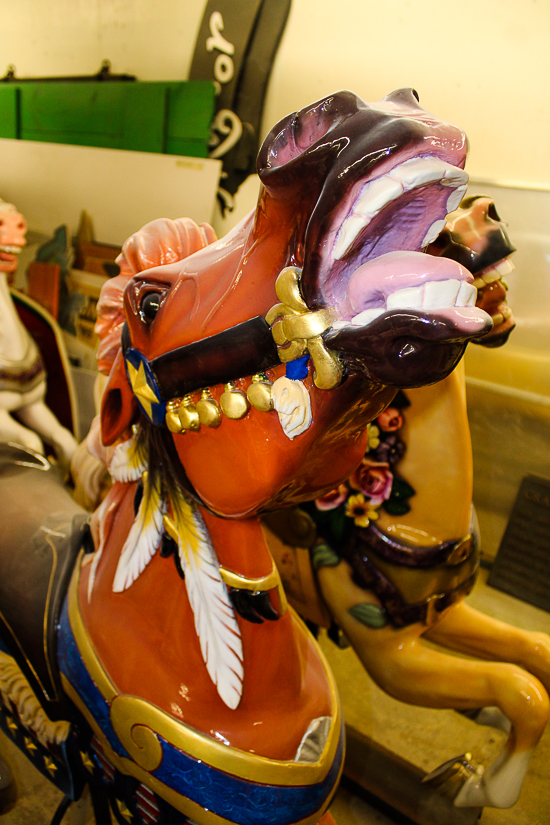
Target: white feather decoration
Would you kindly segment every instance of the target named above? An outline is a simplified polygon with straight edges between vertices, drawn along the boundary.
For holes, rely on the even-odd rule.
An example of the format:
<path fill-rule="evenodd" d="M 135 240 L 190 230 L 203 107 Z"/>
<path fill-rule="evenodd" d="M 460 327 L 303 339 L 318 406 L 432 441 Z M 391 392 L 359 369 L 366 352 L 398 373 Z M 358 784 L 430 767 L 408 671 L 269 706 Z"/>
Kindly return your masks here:
<path fill-rule="evenodd" d="M 105 543 L 106 536 L 105 533 L 105 523 L 106 515 L 109 505 L 109 496 L 107 496 L 99 507 L 96 515 L 97 515 L 99 523 L 99 546 L 93 555 L 89 574 L 87 594 L 88 601 L 90 601 L 94 585 L 98 565 L 102 555 Z"/>
<path fill-rule="evenodd" d="M 218 560 L 206 527 L 197 507 L 189 502 L 179 491 L 170 498 L 177 531 L 179 556 L 184 574 L 189 601 L 194 614 L 195 627 L 200 643 L 201 653 L 209 674 L 223 702 L 233 710 L 237 707 L 241 699 L 244 673 L 242 643 L 239 629 L 226 587 L 220 576 Z"/>
<path fill-rule="evenodd" d="M 111 460 L 109 464 L 109 472 L 115 481 L 124 482 L 131 482 L 136 481 L 141 478 L 147 467 L 146 460 L 146 451 L 144 442 L 139 440 L 136 432 L 131 438 L 117 445 L 115 449 Z"/>
<path fill-rule="evenodd" d="M 160 477 L 152 482 L 150 475 L 144 473 L 143 482 L 143 494 L 136 518 L 122 549 L 114 579 L 112 588 L 114 592 L 120 592 L 126 589 L 138 578 L 152 558 L 160 543 L 163 531 L 163 516 L 166 510 L 166 505 L 162 497 L 160 487 Z"/>

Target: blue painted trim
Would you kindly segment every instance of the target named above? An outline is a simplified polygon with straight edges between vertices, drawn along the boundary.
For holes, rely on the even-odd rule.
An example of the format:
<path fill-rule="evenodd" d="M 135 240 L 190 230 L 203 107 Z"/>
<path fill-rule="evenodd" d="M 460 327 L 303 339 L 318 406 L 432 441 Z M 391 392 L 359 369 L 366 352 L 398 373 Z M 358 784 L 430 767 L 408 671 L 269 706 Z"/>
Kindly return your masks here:
<path fill-rule="evenodd" d="M 216 769 L 184 753 L 159 736 L 163 752 L 162 763 L 152 775 L 173 790 L 219 816 L 241 825 L 289 825 L 316 813 L 330 795 L 337 781 L 343 758 L 344 738 L 342 729 L 338 749 L 332 766 L 324 780 L 316 785 L 293 786 L 265 785 L 244 780 Z M 110 724 L 109 708 L 89 674 L 80 655 L 70 625 L 66 602 L 61 615 L 58 648 L 59 663 L 61 670 L 87 706 L 113 750 L 120 756 L 131 758 L 119 741 Z"/>
<path fill-rule="evenodd" d="M 131 758 L 127 751 L 122 746 L 111 725 L 109 705 L 103 697 L 87 671 L 77 646 L 70 624 L 66 599 L 61 613 L 58 637 L 58 661 L 61 671 L 77 692 L 103 733 L 114 752 L 121 757 Z"/>
<path fill-rule="evenodd" d="M 138 370 L 142 364 L 144 369 L 148 386 L 154 393 L 158 401 L 152 403 L 152 416 L 149 415 L 141 403 L 138 397 L 134 394 L 137 402 L 147 419 L 157 426 L 163 425 L 165 421 L 166 411 L 166 402 L 162 401 L 160 392 L 147 358 L 138 350 L 134 348 L 129 348 L 124 351 L 125 367 L 128 380 L 131 386 L 130 377 L 128 373 L 128 363 Z"/>

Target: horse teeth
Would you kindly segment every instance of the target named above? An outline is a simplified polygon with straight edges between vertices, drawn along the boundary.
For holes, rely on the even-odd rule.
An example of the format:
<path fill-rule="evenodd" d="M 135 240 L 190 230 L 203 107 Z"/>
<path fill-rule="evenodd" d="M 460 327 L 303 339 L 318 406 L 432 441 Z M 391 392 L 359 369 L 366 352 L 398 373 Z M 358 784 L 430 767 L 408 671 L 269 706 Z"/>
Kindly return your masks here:
<path fill-rule="evenodd" d="M 422 307 L 423 295 L 423 286 L 419 286 L 402 289 L 395 292 L 387 297 L 387 309 L 416 309 Z"/>
<path fill-rule="evenodd" d="M 450 187 L 457 187 L 455 192 L 450 195 L 447 202 L 447 211 L 454 211 L 448 207 L 456 201 L 456 207 L 461 202 L 468 179 L 467 174 L 462 170 L 436 158 L 413 158 L 396 166 L 385 175 L 366 184 L 353 205 L 349 214 L 344 220 L 337 234 L 332 254 L 335 261 L 340 260 L 347 254 L 362 230 L 367 227 L 372 219 L 377 215 L 390 203 L 398 199 L 402 194 L 432 183 L 438 183 Z M 434 223 L 429 229 L 423 242 L 423 247 L 433 242 L 446 223 L 442 220 Z"/>
<path fill-rule="evenodd" d="M 491 269 L 483 274 L 482 277 L 484 284 L 488 285 L 497 281 L 500 280 L 500 275 L 495 269 Z"/>
<path fill-rule="evenodd" d="M 430 310 L 446 308 L 454 306 L 458 307 L 475 306 L 477 295 L 477 289 L 472 284 L 456 279 L 450 279 L 443 281 L 429 282 L 423 285 L 401 289 L 387 296 L 385 308 L 367 308 L 352 318 L 350 322 L 336 322 L 332 327 L 339 329 L 350 324 L 354 326 L 366 326 L 387 311 L 404 310 Z"/>
<path fill-rule="evenodd" d="M 357 215 L 352 214 L 344 221 L 338 233 L 333 252 L 333 258 L 338 261 L 346 254 L 357 237 L 360 233 L 369 223 L 370 219 Z"/>
<path fill-rule="evenodd" d="M 477 290 L 475 286 L 464 281 L 461 283 L 455 302 L 455 306 L 459 307 L 462 306 L 475 306 L 477 297 Z"/>
<path fill-rule="evenodd" d="M 434 158 L 414 158 L 399 165 L 392 170 L 389 174 L 392 178 L 395 178 L 401 182 L 407 191 L 420 186 L 439 181 L 442 179 L 446 171 L 444 163 Z"/>
<path fill-rule="evenodd" d="M 506 320 L 512 317 L 512 312 L 511 308 L 507 306 L 503 306 L 501 310 L 501 314 L 502 314 L 505 320 Z"/>
<path fill-rule="evenodd" d="M 473 282 L 473 286 L 477 289 L 483 289 L 486 284 L 485 283 L 483 279 L 484 278 L 476 278 Z"/>
<path fill-rule="evenodd" d="M 492 318 L 494 327 L 496 327 L 503 323 L 504 319 L 504 315 L 502 313 L 498 313 L 490 317 Z"/>
<path fill-rule="evenodd" d="M 388 176 L 384 176 L 369 183 L 362 192 L 359 198 L 356 202 L 353 208 L 353 213 L 359 215 L 371 218 L 378 214 L 385 205 L 403 194 L 404 188 L 400 181 Z"/>
<path fill-rule="evenodd" d="M 435 240 L 444 228 L 446 223 L 445 218 L 434 222 L 428 230 L 426 234 L 422 243 L 422 248 L 426 247 Z"/>
<path fill-rule="evenodd" d="M 450 213 L 457 209 L 464 196 L 467 189 L 467 185 L 465 184 L 456 188 L 454 192 L 450 195 L 447 201 L 447 212 Z"/>
<path fill-rule="evenodd" d="M 458 279 L 448 279 L 450 280 L 430 282 L 426 283 L 423 288 L 424 292 L 422 308 L 426 309 L 437 309 L 454 306 L 457 298 L 461 283 Z"/>
<path fill-rule="evenodd" d="M 366 309 L 357 315 L 352 318 L 351 323 L 354 326 L 366 326 L 377 318 L 385 312 L 385 308 L 374 308 L 370 309 Z"/>
<path fill-rule="evenodd" d="M 469 178 L 467 173 L 463 170 L 457 167 L 455 167 L 449 164 L 445 164 L 446 168 L 444 177 L 441 181 L 442 185 L 446 186 L 459 187 L 467 185 Z"/>
<path fill-rule="evenodd" d="M 495 268 L 501 276 L 505 276 L 511 273 L 515 269 L 515 265 L 513 263 L 509 258 L 505 258 L 495 266 Z"/>

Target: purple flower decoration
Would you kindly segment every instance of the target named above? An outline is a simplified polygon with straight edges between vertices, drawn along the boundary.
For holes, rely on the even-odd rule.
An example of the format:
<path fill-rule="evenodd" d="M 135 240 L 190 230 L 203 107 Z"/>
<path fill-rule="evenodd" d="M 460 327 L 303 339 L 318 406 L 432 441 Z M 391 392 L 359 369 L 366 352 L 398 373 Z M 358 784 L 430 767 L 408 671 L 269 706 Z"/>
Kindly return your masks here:
<path fill-rule="evenodd" d="M 395 465 L 402 457 L 405 451 L 405 443 L 394 433 L 390 433 L 382 440 L 377 448 L 371 453 L 373 458 L 376 462 L 385 463 L 391 466 Z"/>

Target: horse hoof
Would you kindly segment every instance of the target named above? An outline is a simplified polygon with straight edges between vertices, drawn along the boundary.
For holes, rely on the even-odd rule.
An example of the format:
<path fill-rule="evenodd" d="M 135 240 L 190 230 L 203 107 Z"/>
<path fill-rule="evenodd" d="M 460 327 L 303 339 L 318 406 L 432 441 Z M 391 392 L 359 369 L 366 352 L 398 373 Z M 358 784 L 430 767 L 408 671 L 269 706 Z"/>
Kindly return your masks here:
<path fill-rule="evenodd" d="M 483 768 L 479 766 L 473 761 L 470 752 L 462 755 L 452 758 L 441 765 L 423 778 L 422 783 L 438 789 L 439 793 L 455 801 L 456 805 L 456 799 L 465 785 L 472 782 L 480 782 L 480 775 L 483 771 Z"/>

